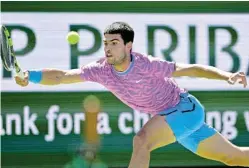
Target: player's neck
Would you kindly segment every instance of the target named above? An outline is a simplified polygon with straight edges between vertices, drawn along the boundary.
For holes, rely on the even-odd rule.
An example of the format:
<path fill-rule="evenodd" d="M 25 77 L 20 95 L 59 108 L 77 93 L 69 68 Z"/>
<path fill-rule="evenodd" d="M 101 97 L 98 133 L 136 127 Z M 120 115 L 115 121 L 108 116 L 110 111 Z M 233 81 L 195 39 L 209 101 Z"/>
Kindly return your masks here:
<path fill-rule="evenodd" d="M 115 70 L 119 72 L 123 72 L 126 71 L 129 67 L 132 60 L 131 61 L 132 57 L 130 53 L 124 60 L 121 64 L 117 65 L 115 65 L 113 66 Z"/>

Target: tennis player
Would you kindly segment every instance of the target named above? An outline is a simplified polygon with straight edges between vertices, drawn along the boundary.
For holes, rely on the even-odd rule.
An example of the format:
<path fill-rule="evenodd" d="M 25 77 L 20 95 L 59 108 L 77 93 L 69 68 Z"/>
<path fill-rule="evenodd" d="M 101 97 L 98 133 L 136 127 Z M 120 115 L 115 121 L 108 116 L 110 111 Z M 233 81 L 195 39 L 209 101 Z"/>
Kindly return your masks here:
<path fill-rule="evenodd" d="M 205 158 L 222 162 L 227 165 L 232 166 L 242 166 L 249 167 L 249 147 L 240 147 L 234 145 L 213 128 L 209 126 L 204 122 L 205 114 L 203 105 L 199 102 L 197 98 L 178 86 L 172 77 L 186 76 L 222 80 L 231 84 L 239 83 L 246 87 L 247 83 L 245 74 L 242 72 L 232 73 L 221 70 L 214 67 L 197 64 L 183 64 L 165 61 L 151 56 L 146 56 L 139 53 L 132 52 L 132 48 L 134 37 L 134 31 L 129 25 L 123 22 L 114 22 L 105 29 L 104 34 L 104 45 L 105 57 L 97 61 L 81 67 L 80 69 L 66 70 L 53 69 L 31 70 L 25 72 L 25 79 L 23 80 L 16 76 L 16 83 L 22 86 L 27 86 L 29 82 L 45 85 L 49 85 L 68 84 L 80 82 L 91 81 L 102 84 L 124 103 L 132 108 L 143 112 L 152 114 L 153 116 L 136 135 L 133 140 L 133 151 L 130 162 L 129 168 L 148 168 L 150 160 L 150 152 L 155 149 L 168 145 L 177 141 L 189 150 L 198 155 Z"/>

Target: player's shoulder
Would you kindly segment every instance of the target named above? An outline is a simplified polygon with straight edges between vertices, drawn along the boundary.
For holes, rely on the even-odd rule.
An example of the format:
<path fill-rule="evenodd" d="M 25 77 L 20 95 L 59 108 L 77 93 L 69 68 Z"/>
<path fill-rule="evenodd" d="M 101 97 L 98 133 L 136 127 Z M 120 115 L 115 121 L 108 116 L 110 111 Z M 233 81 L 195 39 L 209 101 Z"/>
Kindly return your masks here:
<path fill-rule="evenodd" d="M 136 60 L 146 62 L 160 61 L 161 59 L 157 57 L 153 57 L 152 55 L 142 54 L 143 53 L 132 52 L 132 54 L 135 58 Z"/>
<path fill-rule="evenodd" d="M 105 58 L 99 58 L 99 59 L 88 64 L 83 67 L 85 67 L 89 68 L 102 69 L 108 67 L 108 65 Z"/>
<path fill-rule="evenodd" d="M 148 58 L 149 56 L 145 54 L 136 52 L 132 52 L 131 54 L 132 54 L 135 60 L 142 61 L 148 60 Z"/>
<path fill-rule="evenodd" d="M 100 65 L 105 66 L 107 62 L 106 63 L 106 58 L 104 57 L 105 58 L 101 58 L 96 61 L 96 63 Z"/>

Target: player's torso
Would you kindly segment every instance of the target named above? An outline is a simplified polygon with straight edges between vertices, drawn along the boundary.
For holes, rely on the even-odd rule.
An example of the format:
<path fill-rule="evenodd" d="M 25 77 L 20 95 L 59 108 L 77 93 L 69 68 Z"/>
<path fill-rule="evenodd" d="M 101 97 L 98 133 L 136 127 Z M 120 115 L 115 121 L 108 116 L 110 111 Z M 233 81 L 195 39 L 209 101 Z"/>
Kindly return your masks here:
<path fill-rule="evenodd" d="M 135 61 L 133 66 L 128 73 L 119 74 L 112 68 L 107 69 L 109 70 L 104 70 L 101 79 L 100 83 L 103 85 L 115 95 L 125 103 L 134 108 L 144 110 L 155 110 L 163 108 L 166 106 L 167 101 L 169 94 L 175 91 L 176 85 L 173 80 L 169 78 L 156 76 L 151 70 L 151 69 L 146 66 L 138 61 L 144 61 L 139 59 Z"/>

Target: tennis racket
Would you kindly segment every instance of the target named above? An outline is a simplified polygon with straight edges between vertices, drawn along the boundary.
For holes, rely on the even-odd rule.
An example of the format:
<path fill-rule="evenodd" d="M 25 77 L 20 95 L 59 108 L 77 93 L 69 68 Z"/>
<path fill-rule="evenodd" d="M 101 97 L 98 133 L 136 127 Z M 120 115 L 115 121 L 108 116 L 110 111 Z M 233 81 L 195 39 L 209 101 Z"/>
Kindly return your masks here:
<path fill-rule="evenodd" d="M 6 27 L 3 25 L 1 25 L 0 37 L 1 45 L 1 57 L 4 68 L 8 71 L 10 71 L 14 70 L 17 76 L 18 76 L 22 79 L 24 79 L 24 74 L 19 65 L 15 56 L 12 39 L 11 40 L 10 34 Z"/>

